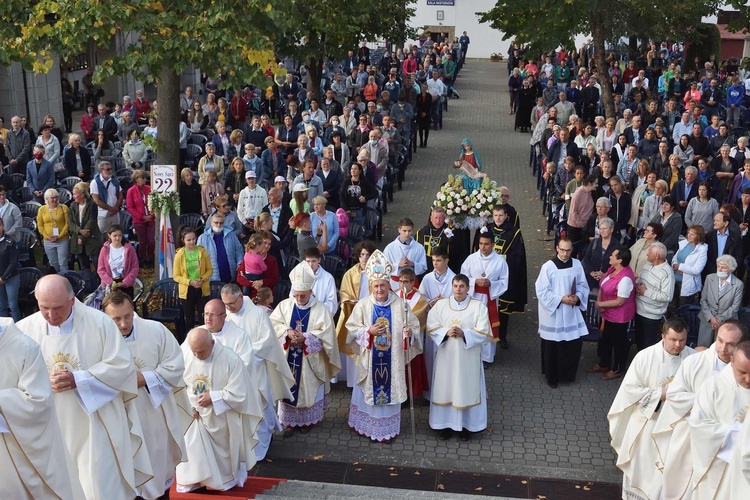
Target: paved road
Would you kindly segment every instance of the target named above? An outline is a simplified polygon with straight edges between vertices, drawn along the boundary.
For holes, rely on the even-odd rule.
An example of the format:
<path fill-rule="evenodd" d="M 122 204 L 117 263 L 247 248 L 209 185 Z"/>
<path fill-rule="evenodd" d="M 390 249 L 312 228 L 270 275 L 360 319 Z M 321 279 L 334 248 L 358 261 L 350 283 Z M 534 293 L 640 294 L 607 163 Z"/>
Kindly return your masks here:
<path fill-rule="evenodd" d="M 432 131 L 428 149 L 420 149 L 408 170 L 404 190 L 397 193 L 385 221 L 386 241 L 395 238 L 397 221 L 403 217 L 411 217 L 419 227 L 426 222 L 427 212 L 436 192 L 451 171 L 450 160 L 458 157 L 461 138 L 469 137 L 481 155 L 487 175 L 512 189 L 512 202 L 520 214 L 528 255 L 528 279 L 530 303 L 525 314 L 514 316 L 510 332 L 511 351 L 499 351 L 495 364 L 487 370 L 489 429 L 469 442 L 440 441 L 428 425 L 428 406 L 417 407 L 417 440 L 409 436 L 409 411 L 402 411 L 402 433 L 392 445 L 372 443 L 348 429 L 347 418 L 351 392 L 341 383 L 332 387 L 330 407 L 323 422 L 306 435 L 296 435 L 285 440 L 277 436 L 268 457 L 303 458 L 366 462 L 503 474 L 519 474 L 553 478 L 619 482 L 621 477 L 614 466 L 614 456 L 609 446 L 606 414 L 620 382 L 605 382 L 584 370 L 596 360 L 595 345 L 584 345 L 577 383 L 554 390 L 547 386 L 540 371 L 539 339 L 537 333 L 537 306 L 533 287 L 540 265 L 553 254 L 551 242 L 543 240 L 545 223 L 534 181 L 528 166 L 529 135 L 513 132 L 513 116 L 507 115 L 508 101 L 505 83 L 507 76 L 505 64 L 470 61 L 458 79 L 457 87 L 462 99 L 450 101 L 442 131 Z"/>

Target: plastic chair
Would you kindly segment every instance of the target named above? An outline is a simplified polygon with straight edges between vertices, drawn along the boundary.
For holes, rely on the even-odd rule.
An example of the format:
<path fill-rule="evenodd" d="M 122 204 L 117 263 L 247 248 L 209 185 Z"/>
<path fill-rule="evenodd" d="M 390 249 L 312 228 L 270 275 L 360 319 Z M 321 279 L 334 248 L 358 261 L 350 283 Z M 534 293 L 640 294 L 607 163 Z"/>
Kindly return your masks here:
<path fill-rule="evenodd" d="M 42 273 L 39 269 L 31 267 L 24 267 L 19 270 L 20 282 L 18 297 L 19 302 L 19 306 L 23 315 L 27 316 L 35 312 L 38 308 L 34 292 L 37 281 L 43 277 Z"/>
<path fill-rule="evenodd" d="M 738 315 L 738 319 L 744 324 L 750 328 L 750 307 L 744 307 L 739 310 Z"/>
<path fill-rule="evenodd" d="M 81 295 L 84 289 L 85 285 L 85 281 L 81 275 L 77 272 L 70 270 L 60 274 L 63 276 L 69 281 L 73 289 L 75 297 L 81 300 Z"/>
<path fill-rule="evenodd" d="M 277 284 L 273 291 L 274 295 L 274 299 L 273 306 L 275 307 L 282 301 L 288 298 L 291 291 L 291 282 L 287 280 L 280 280 Z"/>
<path fill-rule="evenodd" d="M 34 201 L 34 196 L 29 187 L 24 186 L 19 188 L 13 193 L 13 197 L 15 201 L 19 203 L 23 203 L 27 202 Z"/>
<path fill-rule="evenodd" d="M 382 241 L 382 233 L 380 229 L 381 214 L 378 210 L 370 207 L 365 207 L 365 233 L 364 237 L 369 239 Z M 349 230 L 351 233 L 351 224 Z"/>
<path fill-rule="evenodd" d="M 30 260 L 35 246 L 38 240 L 36 231 L 23 227 L 18 229 L 19 241 L 18 248 L 19 246 L 18 259 L 20 263 L 24 263 Z M 25 216 L 24 219 L 28 219 Z"/>
<path fill-rule="evenodd" d="M 190 168 L 197 171 L 197 165 L 200 157 L 204 150 L 198 144 L 187 144 L 187 150 L 185 164 Z"/>
<path fill-rule="evenodd" d="M 358 242 L 365 239 L 365 228 L 361 224 L 354 220 L 350 220 L 347 238 L 354 242 Z"/>
<path fill-rule="evenodd" d="M 201 134 L 193 133 L 188 140 L 188 144 L 192 144 L 196 145 L 200 147 L 202 152 L 208 140 L 207 136 Z"/>
<path fill-rule="evenodd" d="M 342 259 L 346 262 L 348 267 L 351 266 L 354 259 L 353 252 L 354 243 L 347 237 L 341 237 L 341 235 L 337 241 L 336 250 L 336 255 Z"/>
<path fill-rule="evenodd" d="M 61 187 L 57 189 L 59 197 L 59 203 L 67 205 L 73 200 L 73 196 L 71 191 L 65 188 Z"/>
<path fill-rule="evenodd" d="M 143 301 L 141 305 L 141 316 L 146 319 L 151 319 L 163 323 L 170 322 L 175 324 L 178 340 L 182 340 L 186 337 L 184 317 L 179 296 L 179 290 L 178 283 L 172 279 L 165 279 L 153 283 Z M 161 308 L 151 311 L 149 309 L 151 300 L 157 292 L 161 297 Z"/>
<path fill-rule="evenodd" d="M 700 323 L 698 317 L 701 310 L 701 306 L 696 304 L 687 304 L 678 308 L 675 314 L 684 319 L 688 326 L 688 330 L 687 345 L 690 347 L 694 347 L 697 345 L 699 328 Z"/>
<path fill-rule="evenodd" d="M 581 337 L 581 340 L 588 342 L 597 342 L 601 339 L 602 333 L 600 329 L 601 327 L 601 319 L 598 312 L 595 308 L 594 305 L 596 301 L 596 295 L 589 295 L 587 303 L 587 308 L 584 314 L 584 318 L 589 332 L 586 336 Z"/>
<path fill-rule="evenodd" d="M 289 254 L 286 260 L 286 269 L 290 272 L 297 265 L 301 262 L 301 260 L 300 256 L 293 254 Z"/>
<path fill-rule="evenodd" d="M 26 179 L 24 175 L 20 173 L 10 174 L 12 181 L 12 186 L 8 186 L 9 190 L 15 191 L 21 188 L 24 184 Z"/>
<path fill-rule="evenodd" d="M 131 214 L 125 210 L 119 210 L 119 216 L 120 224 L 123 230 L 123 234 L 125 238 L 129 240 L 133 239 L 133 235 L 135 234 L 133 230 L 133 219 Z"/>
<path fill-rule="evenodd" d="M 188 227 L 193 229 L 202 233 L 205 226 L 205 221 L 201 214 L 191 213 L 187 213 L 179 215 L 179 227 Z"/>
<path fill-rule="evenodd" d="M 22 228 L 24 228 L 33 231 L 36 235 L 37 225 L 36 221 L 35 219 L 30 217 L 22 216 Z"/>
<path fill-rule="evenodd" d="M 140 278 L 136 278 L 133 288 L 134 288 L 134 292 L 133 303 L 136 304 L 143 294 L 145 290 L 145 287 L 143 282 Z"/>
<path fill-rule="evenodd" d="M 221 290 L 226 283 L 219 281 L 215 281 L 211 280 L 210 283 L 210 291 L 209 300 L 213 299 L 217 299 L 221 300 Z"/>
<path fill-rule="evenodd" d="M 326 255 L 322 260 L 320 265 L 334 277 L 337 287 L 339 287 L 342 279 L 347 270 L 347 264 L 344 259 L 336 255 Z"/>
<path fill-rule="evenodd" d="M 63 178 L 60 182 L 60 186 L 66 189 L 72 193 L 74 187 L 77 183 L 82 182 L 81 178 L 74 176 L 70 176 Z"/>

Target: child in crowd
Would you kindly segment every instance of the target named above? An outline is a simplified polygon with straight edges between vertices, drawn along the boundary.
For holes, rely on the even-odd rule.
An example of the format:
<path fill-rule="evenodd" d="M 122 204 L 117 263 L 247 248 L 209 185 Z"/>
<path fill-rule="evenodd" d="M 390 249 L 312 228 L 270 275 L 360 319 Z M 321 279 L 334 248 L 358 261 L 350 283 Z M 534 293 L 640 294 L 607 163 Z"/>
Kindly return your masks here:
<path fill-rule="evenodd" d="M 274 299 L 273 292 L 270 288 L 266 287 L 261 287 L 257 292 L 257 294 L 254 300 L 255 304 L 265 310 L 265 311 L 269 316 L 273 310 L 271 306 Z"/>
<path fill-rule="evenodd" d="M 244 257 L 245 276 L 250 282 L 261 280 L 263 279 L 263 273 L 268 269 L 262 257 L 259 252 L 262 244 L 261 240 L 252 237 L 246 246 L 246 253 Z"/>

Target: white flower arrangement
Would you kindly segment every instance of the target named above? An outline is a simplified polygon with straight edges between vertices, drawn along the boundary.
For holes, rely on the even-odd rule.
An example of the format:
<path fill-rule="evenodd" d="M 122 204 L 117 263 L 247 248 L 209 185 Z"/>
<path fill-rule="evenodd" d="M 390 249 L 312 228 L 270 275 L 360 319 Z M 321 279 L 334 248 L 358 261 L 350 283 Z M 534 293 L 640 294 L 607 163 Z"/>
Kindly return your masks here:
<path fill-rule="evenodd" d="M 180 215 L 180 203 L 178 191 L 169 191 L 162 193 L 152 191 L 148 197 L 148 207 L 150 211 L 156 214 L 161 214 L 162 212 L 173 213 Z"/>
<path fill-rule="evenodd" d="M 490 216 L 497 200 L 501 199 L 498 185 L 486 177 L 478 189 L 470 193 L 464 188 L 460 178 L 449 175 L 448 180 L 436 195 L 433 205 L 444 208 L 447 214 L 453 221 L 456 227 L 463 228 L 477 229 L 483 225 L 486 218 Z"/>

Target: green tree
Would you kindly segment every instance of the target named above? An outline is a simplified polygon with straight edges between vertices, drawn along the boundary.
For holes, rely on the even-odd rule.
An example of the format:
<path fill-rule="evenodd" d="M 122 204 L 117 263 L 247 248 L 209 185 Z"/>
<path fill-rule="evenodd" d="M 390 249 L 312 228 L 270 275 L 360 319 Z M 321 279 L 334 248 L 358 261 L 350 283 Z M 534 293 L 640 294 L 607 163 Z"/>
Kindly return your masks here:
<path fill-rule="evenodd" d="M 286 28 L 275 32 L 272 36 L 277 53 L 292 57 L 306 65 L 309 77 L 308 89 L 316 96 L 320 95 L 319 88 L 323 67 L 327 57 L 332 57 L 337 60 L 343 59 L 348 49 L 356 49 L 361 40 L 372 41 L 381 38 L 397 41 L 413 35 L 413 31 L 406 23 L 413 16 L 415 0 L 402 0 L 392 3 L 373 2 L 369 0 L 294 0 L 291 7 L 285 13 L 287 20 Z"/>
<path fill-rule="evenodd" d="M 158 89 L 160 142 L 159 162 L 170 164 L 179 164 L 179 76 L 187 67 L 194 65 L 210 74 L 227 76 L 226 84 L 247 82 L 272 66 L 273 46 L 268 34 L 279 30 L 285 16 L 278 8 L 279 0 L 247 0 L 243 1 L 215 0 L 204 2 L 169 0 L 40 0 L 25 2 L 10 0 L 0 21 L 0 65 L 19 60 L 27 69 L 44 73 L 52 67 L 55 55 L 65 60 L 80 53 L 90 42 L 99 47 L 109 47 L 118 31 L 130 33 L 124 45 L 98 64 L 93 79 L 98 82 L 131 72 L 141 81 L 155 83 Z"/>
<path fill-rule="evenodd" d="M 618 41 L 621 37 L 637 34 L 639 38 L 690 40 L 695 34 L 695 27 L 703 16 L 716 12 L 718 0 L 686 0 L 680 3 L 679 8 L 670 8 L 658 3 L 640 0 L 541 0 L 534 2 L 519 2 L 512 0 L 498 0 L 495 6 L 487 12 L 477 12 L 481 23 L 488 23 L 494 28 L 505 32 L 504 39 L 514 38 L 520 42 L 530 43 L 537 49 L 545 51 L 555 49 L 560 43 L 580 34 L 591 36 L 594 46 L 594 57 L 597 68 L 606 76 L 606 64 L 605 41 Z M 611 86 L 602 85 L 603 100 L 607 117 L 615 116 Z"/>

